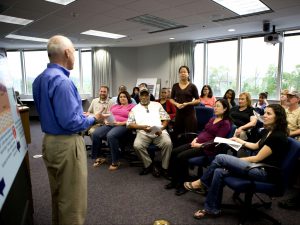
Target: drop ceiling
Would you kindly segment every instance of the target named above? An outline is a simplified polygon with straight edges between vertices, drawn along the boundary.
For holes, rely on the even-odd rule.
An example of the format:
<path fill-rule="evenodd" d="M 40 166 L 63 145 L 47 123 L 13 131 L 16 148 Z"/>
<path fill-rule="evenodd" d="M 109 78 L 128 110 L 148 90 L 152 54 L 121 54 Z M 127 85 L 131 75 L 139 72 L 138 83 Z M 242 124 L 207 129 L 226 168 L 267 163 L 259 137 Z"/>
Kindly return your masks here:
<path fill-rule="evenodd" d="M 93 47 L 97 46 L 128 47 L 146 46 L 161 43 L 189 40 L 201 41 L 207 39 L 215 39 L 227 37 L 232 37 L 240 35 L 249 35 L 263 33 L 262 26 L 264 20 L 269 20 L 272 25 L 276 25 L 276 30 L 280 31 L 300 28 L 300 0 L 263 0 L 263 3 L 273 10 L 272 12 L 263 14 L 237 18 L 237 14 L 209 0 L 78 0 L 66 6 L 61 5 L 41 0 L 1 0 L 0 5 L 0 14 L 34 20 L 35 21 L 25 26 L 4 23 L 0 22 L 0 48 L 12 49 L 21 48 L 44 48 L 46 43 L 9 39 L 4 37 L 10 34 L 14 34 L 26 36 L 30 36 L 47 39 L 56 34 L 61 34 L 67 36 L 72 40 L 76 47 Z M 158 28 L 130 21 L 128 19 L 145 14 L 148 14 L 178 23 L 187 26 L 182 28 L 160 32 L 154 32 Z M 97 30 L 126 35 L 127 37 L 115 40 L 111 39 L 89 36 L 80 33 L 88 30 Z M 233 32 L 227 32 L 230 28 L 236 30 Z M 171 37 L 176 39 L 170 41 Z"/>

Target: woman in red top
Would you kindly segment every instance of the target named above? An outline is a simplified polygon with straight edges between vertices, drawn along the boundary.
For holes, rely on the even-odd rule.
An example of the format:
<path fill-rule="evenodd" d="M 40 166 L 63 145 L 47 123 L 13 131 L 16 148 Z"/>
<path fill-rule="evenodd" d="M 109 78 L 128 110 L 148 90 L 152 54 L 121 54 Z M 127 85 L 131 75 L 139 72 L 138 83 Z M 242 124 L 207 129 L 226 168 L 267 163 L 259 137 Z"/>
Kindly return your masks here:
<path fill-rule="evenodd" d="M 170 101 L 167 97 L 167 88 L 162 88 L 161 91 L 160 99 L 157 100 L 157 102 L 158 102 L 162 105 L 165 110 L 169 115 L 172 121 L 175 117 L 176 113 L 176 108 Z"/>

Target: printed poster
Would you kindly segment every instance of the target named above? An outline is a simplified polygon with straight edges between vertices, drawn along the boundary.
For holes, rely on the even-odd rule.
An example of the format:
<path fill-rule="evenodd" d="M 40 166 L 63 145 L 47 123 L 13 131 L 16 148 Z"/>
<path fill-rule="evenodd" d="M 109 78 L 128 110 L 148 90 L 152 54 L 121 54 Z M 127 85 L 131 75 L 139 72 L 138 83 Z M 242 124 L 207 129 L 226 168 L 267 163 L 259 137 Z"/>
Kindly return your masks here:
<path fill-rule="evenodd" d="M 7 59 L 4 51 L 0 51 L 0 212 L 11 187 L 11 186 L 22 162 L 27 151 L 27 146 L 24 132 L 14 93 L 10 76 L 7 66 Z"/>

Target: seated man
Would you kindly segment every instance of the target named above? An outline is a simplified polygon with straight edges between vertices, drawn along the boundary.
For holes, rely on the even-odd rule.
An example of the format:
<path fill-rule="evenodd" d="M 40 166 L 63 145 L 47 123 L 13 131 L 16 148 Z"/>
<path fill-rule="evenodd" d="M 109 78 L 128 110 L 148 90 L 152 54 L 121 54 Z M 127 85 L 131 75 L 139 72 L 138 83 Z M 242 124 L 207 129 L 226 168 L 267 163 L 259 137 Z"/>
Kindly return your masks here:
<path fill-rule="evenodd" d="M 118 94 L 122 92 L 127 91 L 127 87 L 124 85 L 120 85 L 122 86 L 119 86 L 118 90 Z M 111 100 L 113 103 L 114 104 L 118 104 L 117 100 L 118 96 L 119 95 L 112 97 Z M 137 103 L 134 98 L 131 97 L 131 101 L 133 105 L 134 104 L 136 105 Z"/>
<path fill-rule="evenodd" d="M 134 142 L 134 148 L 137 153 L 142 160 L 145 168 L 141 171 L 140 175 L 145 175 L 152 171 L 154 176 L 160 176 L 158 169 L 154 166 L 152 161 L 147 150 L 148 146 L 153 143 L 162 150 L 162 170 L 163 174 L 167 174 L 166 170 L 167 171 L 172 148 L 172 143 L 169 135 L 165 129 L 167 127 L 170 117 L 163 108 L 161 104 L 156 102 L 150 101 L 150 94 L 148 88 L 142 88 L 139 93 L 140 103 L 133 108 L 129 114 L 129 117 L 127 121 L 127 127 L 133 129 L 137 129 L 137 135 Z"/>
<path fill-rule="evenodd" d="M 290 131 L 290 136 L 293 137 L 299 141 L 300 141 L 300 106 L 299 108 L 300 93 L 297 91 L 292 91 L 287 94 L 288 109 L 287 107 L 286 111 L 288 124 L 288 127 Z"/>
<path fill-rule="evenodd" d="M 111 106 L 114 104 L 113 101 L 108 98 L 109 87 L 107 86 L 101 86 L 99 90 L 99 97 L 92 100 L 91 104 L 88 110 L 87 115 L 92 114 L 100 113 L 104 114 L 109 112 Z M 95 125 L 94 125 L 88 129 L 88 135 L 92 135 L 92 134 L 96 128 L 104 124 L 104 118 L 97 120 Z"/>

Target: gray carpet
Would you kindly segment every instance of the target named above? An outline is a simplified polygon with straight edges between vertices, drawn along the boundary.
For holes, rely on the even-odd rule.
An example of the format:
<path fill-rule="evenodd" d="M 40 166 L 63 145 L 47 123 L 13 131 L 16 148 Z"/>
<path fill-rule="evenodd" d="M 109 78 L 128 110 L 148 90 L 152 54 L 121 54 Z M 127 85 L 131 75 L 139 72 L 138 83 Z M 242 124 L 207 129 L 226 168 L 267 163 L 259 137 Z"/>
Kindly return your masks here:
<path fill-rule="evenodd" d="M 122 164 L 119 170 L 112 172 L 108 170 L 108 164 L 104 164 L 98 168 L 92 168 L 92 160 L 88 157 L 88 211 L 85 225 L 110 224 L 147 225 L 151 225 L 155 220 L 162 219 L 169 221 L 172 225 L 197 224 L 238 224 L 238 211 L 232 210 L 224 209 L 220 218 L 209 218 L 198 221 L 193 218 L 193 213 L 198 209 L 202 208 L 205 198 L 200 195 L 192 193 L 187 193 L 181 196 L 175 196 L 173 190 L 165 190 L 163 186 L 169 182 L 163 178 L 155 178 L 151 175 L 141 176 L 137 175 L 141 168 L 137 167 L 130 167 L 126 160 L 122 160 Z M 31 132 L 32 142 L 29 146 L 31 176 L 33 192 L 34 208 L 34 221 L 35 225 L 46 225 L 51 224 L 51 205 L 49 184 L 47 174 L 42 158 L 35 159 L 31 156 L 41 153 L 42 133 L 38 121 L 31 121 Z M 281 220 L 282 224 L 300 224 L 300 215 L 299 210 L 285 210 L 277 207 L 277 203 L 278 199 L 273 199 L 273 208 L 265 211 Z M 225 187 L 223 199 L 223 203 L 233 203 L 231 199 L 232 191 Z M 254 218 L 247 224 L 270 224 L 270 222 Z"/>

